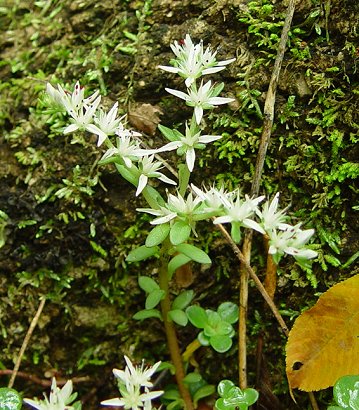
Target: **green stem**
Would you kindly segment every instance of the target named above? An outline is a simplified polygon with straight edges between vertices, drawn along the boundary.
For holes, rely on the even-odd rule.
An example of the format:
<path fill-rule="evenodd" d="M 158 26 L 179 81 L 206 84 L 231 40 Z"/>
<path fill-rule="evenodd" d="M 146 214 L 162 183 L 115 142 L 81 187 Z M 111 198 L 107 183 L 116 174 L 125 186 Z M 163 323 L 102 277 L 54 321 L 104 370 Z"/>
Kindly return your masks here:
<path fill-rule="evenodd" d="M 169 291 L 168 268 L 167 270 L 168 260 L 167 251 L 169 244 L 164 244 L 161 257 L 159 275 L 159 284 L 161 289 L 165 291 L 165 296 L 161 303 L 161 308 L 164 326 L 169 350 L 172 362 L 175 368 L 175 376 L 179 391 L 184 401 L 185 410 L 194 410 L 194 408 L 190 394 L 183 381 L 185 374 L 177 336 L 173 322 L 169 320 L 168 313 L 171 309 L 171 304 L 169 296 Z"/>

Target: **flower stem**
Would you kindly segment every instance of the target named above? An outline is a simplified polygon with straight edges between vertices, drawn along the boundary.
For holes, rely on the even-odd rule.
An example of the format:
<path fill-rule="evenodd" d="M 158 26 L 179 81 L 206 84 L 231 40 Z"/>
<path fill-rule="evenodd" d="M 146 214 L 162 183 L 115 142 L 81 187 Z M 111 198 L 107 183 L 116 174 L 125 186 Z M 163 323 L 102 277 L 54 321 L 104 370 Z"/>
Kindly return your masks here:
<path fill-rule="evenodd" d="M 194 408 L 189 391 L 183 381 L 185 374 L 177 336 L 173 322 L 169 320 L 168 313 L 171 309 L 171 304 L 169 296 L 169 287 L 168 272 L 167 268 L 168 262 L 167 250 L 169 245 L 165 243 L 162 249 L 162 253 L 160 262 L 159 281 L 160 288 L 165 291 L 165 296 L 161 303 L 161 308 L 167 341 L 167 343 L 172 362 L 175 368 L 175 376 L 179 391 L 184 401 L 185 410 L 194 410 Z"/>

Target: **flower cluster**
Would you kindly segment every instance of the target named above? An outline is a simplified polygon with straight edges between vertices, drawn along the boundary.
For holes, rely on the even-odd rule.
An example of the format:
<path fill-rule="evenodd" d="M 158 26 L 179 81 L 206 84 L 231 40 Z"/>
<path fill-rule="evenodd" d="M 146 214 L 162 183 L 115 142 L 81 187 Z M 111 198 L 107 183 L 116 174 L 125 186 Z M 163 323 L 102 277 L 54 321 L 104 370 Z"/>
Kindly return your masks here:
<path fill-rule="evenodd" d="M 153 367 L 144 368 L 143 364 L 139 367 L 133 365 L 128 357 L 124 356 L 127 365 L 125 370 L 114 369 L 113 372 L 119 383 L 119 389 L 122 397 L 102 401 L 101 404 L 107 406 L 121 406 L 125 409 L 137 410 L 141 409 L 150 410 L 152 409 L 151 401 L 156 398 L 162 395 L 164 391 L 150 391 L 153 385 L 150 379 L 157 370 L 161 362 L 157 362 Z"/>
<path fill-rule="evenodd" d="M 187 88 L 187 92 L 180 91 L 170 88 L 166 88 L 167 92 L 185 101 L 187 105 L 193 107 L 194 111 L 190 127 L 186 122 L 185 136 L 177 132 L 171 137 L 168 132 L 164 132 L 164 128 L 160 129 L 163 133 L 171 142 L 163 147 L 161 151 L 172 150 L 177 149 L 178 155 L 186 155 L 186 163 L 190 172 L 194 171 L 193 170 L 195 159 L 195 148 L 199 149 L 203 148 L 205 144 L 219 139 L 222 136 L 205 135 L 201 136 L 201 131 L 199 127 L 204 114 L 204 110 L 211 109 L 218 105 L 229 103 L 235 100 L 231 98 L 218 97 L 224 86 L 223 82 L 213 86 L 211 79 L 205 83 L 202 80 L 198 88 L 196 81 L 197 79 L 204 75 L 215 73 L 224 69 L 226 65 L 232 63 L 235 59 L 231 59 L 217 62 L 216 57 L 217 52 L 212 52 L 210 47 L 204 50 L 202 42 L 195 44 L 192 42 L 191 37 L 187 34 L 181 45 L 176 41 L 170 46 L 176 57 L 170 61 L 173 66 L 159 66 L 162 70 L 178 74 L 185 79 L 185 84 Z"/>
<path fill-rule="evenodd" d="M 114 162 L 123 168 L 123 176 L 128 179 L 137 186 L 136 196 L 140 194 L 146 186 L 149 178 L 156 178 L 166 183 L 175 185 L 177 183 L 158 171 L 163 167 L 162 163 L 154 161 L 154 154 L 158 150 L 149 150 L 141 149 L 140 144 L 135 138 L 142 136 L 140 133 L 126 129 L 122 123 L 123 117 L 118 118 L 118 105 L 117 101 L 107 113 L 99 106 L 101 99 L 97 91 L 89 97 L 85 98 L 84 88 L 80 86 L 80 82 L 76 82 L 74 89 L 72 93 L 67 92 L 59 85 L 55 89 L 51 84 L 47 84 L 47 93 L 53 104 L 68 113 L 71 118 L 72 123 L 65 128 L 63 132 L 65 134 L 79 130 L 90 132 L 98 136 L 98 140 L 97 145 L 100 146 L 104 143 L 109 147 L 101 159 L 100 163 L 105 163 Z M 111 136 L 116 136 L 116 145 L 112 144 L 109 138 Z M 127 177 L 124 175 L 126 169 L 128 170 Z"/>
<path fill-rule="evenodd" d="M 71 380 L 67 381 L 61 390 L 57 385 L 56 380 L 54 377 L 52 380 L 51 390 L 49 398 L 44 394 L 45 398 L 44 400 L 29 399 L 25 398 L 24 401 L 27 404 L 38 410 L 81 410 L 81 402 L 76 402 L 71 405 L 71 403 L 77 398 L 77 393 L 72 393 L 73 387 Z"/>

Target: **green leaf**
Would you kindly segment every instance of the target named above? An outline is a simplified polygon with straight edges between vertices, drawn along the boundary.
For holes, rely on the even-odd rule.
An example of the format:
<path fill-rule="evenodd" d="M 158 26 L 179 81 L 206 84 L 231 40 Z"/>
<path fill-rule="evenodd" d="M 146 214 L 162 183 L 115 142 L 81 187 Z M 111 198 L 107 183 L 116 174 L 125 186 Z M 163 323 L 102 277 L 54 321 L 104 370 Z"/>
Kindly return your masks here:
<path fill-rule="evenodd" d="M 231 302 L 224 302 L 218 307 L 217 311 L 221 318 L 228 323 L 232 324 L 237 322 L 238 320 L 238 314 L 239 310 L 237 305 Z"/>
<path fill-rule="evenodd" d="M 225 335 L 216 335 L 211 337 L 210 338 L 210 344 L 213 348 L 215 350 L 220 353 L 223 353 L 227 351 L 231 348 L 232 344 L 232 340 L 229 336 Z"/>
<path fill-rule="evenodd" d="M 178 245 L 186 241 L 187 241 L 190 236 L 191 232 L 191 228 L 186 222 L 182 221 L 176 221 L 172 226 L 170 232 L 170 240 L 173 245 Z"/>
<path fill-rule="evenodd" d="M 159 248 L 156 246 L 152 247 L 148 247 L 144 245 L 143 245 L 131 251 L 128 255 L 126 259 L 127 262 L 136 262 L 144 260 L 152 256 L 158 252 Z"/>
<path fill-rule="evenodd" d="M 155 281 L 155 280 L 149 277 L 145 276 L 140 276 L 138 279 L 139 287 L 147 293 L 150 293 L 161 288 L 159 286 Z"/>
<path fill-rule="evenodd" d="M 241 240 L 241 231 L 240 224 L 237 222 L 235 221 L 231 223 L 231 236 L 234 242 L 238 244 Z"/>
<path fill-rule="evenodd" d="M 212 385 L 207 385 L 200 387 L 195 393 L 193 396 L 193 401 L 196 408 L 198 404 L 198 401 L 206 397 L 210 396 L 215 393 L 215 387 Z"/>
<path fill-rule="evenodd" d="M 201 381 L 202 380 L 202 376 L 198 373 L 193 372 L 188 374 L 183 378 L 183 380 L 186 384 L 197 383 Z"/>
<path fill-rule="evenodd" d="M 219 383 L 217 388 L 218 394 L 222 397 L 227 397 L 229 396 L 231 391 L 235 385 L 232 381 L 228 380 L 224 379 L 226 380 L 223 380 Z"/>
<path fill-rule="evenodd" d="M 177 254 L 177 255 L 173 257 L 170 261 L 168 265 L 168 270 L 169 278 L 171 279 L 174 272 L 180 267 L 191 261 L 191 258 L 183 254 Z"/>
<path fill-rule="evenodd" d="M 160 311 L 156 309 L 151 309 L 149 310 L 142 310 L 133 315 L 133 319 L 138 320 L 142 320 L 150 318 L 157 318 L 161 320 L 162 320 L 162 317 Z"/>
<path fill-rule="evenodd" d="M 359 376 L 355 375 L 356 376 L 344 376 L 339 379 L 335 384 L 333 390 L 335 402 L 344 409 L 357 410 L 359 409 Z"/>
<path fill-rule="evenodd" d="M 15 390 L 10 388 L 4 387 L 0 389 L 0 409 L 3 410 L 20 410 L 22 407 L 22 399 L 19 393 Z"/>
<path fill-rule="evenodd" d="M 165 291 L 161 289 L 156 289 L 149 293 L 146 299 L 145 306 L 146 310 L 150 310 L 152 309 L 159 304 L 161 300 L 165 297 Z"/>
<path fill-rule="evenodd" d="M 160 124 L 159 123 L 158 128 L 163 135 L 170 141 L 177 141 L 178 139 L 175 134 L 174 130 L 171 129 Z"/>
<path fill-rule="evenodd" d="M 194 291 L 192 290 L 186 290 L 188 291 L 184 291 L 179 295 L 175 298 L 172 304 L 172 309 L 185 309 L 191 302 L 194 296 Z"/>
<path fill-rule="evenodd" d="M 203 331 L 202 331 L 198 334 L 197 338 L 201 345 L 204 346 L 209 346 L 210 344 L 210 338 L 205 335 Z"/>
<path fill-rule="evenodd" d="M 193 325 L 198 328 L 202 329 L 207 325 L 208 321 L 207 315 L 205 310 L 199 306 L 193 305 L 195 306 L 191 306 L 187 307 L 186 312 L 188 318 Z"/>
<path fill-rule="evenodd" d="M 211 259 L 209 257 L 205 252 L 198 248 L 192 245 L 188 244 L 180 244 L 176 246 L 177 251 L 185 255 L 191 259 L 199 263 L 205 264 L 209 264 L 211 263 Z"/>
<path fill-rule="evenodd" d="M 170 229 L 170 225 L 168 224 L 160 224 L 153 228 L 149 234 L 146 239 L 145 245 L 148 247 L 152 247 L 161 244 L 167 237 L 169 233 Z"/>
<path fill-rule="evenodd" d="M 173 309 L 168 312 L 168 314 L 171 320 L 181 326 L 186 326 L 188 322 L 188 319 L 186 314 L 183 310 L 177 309 Z"/>

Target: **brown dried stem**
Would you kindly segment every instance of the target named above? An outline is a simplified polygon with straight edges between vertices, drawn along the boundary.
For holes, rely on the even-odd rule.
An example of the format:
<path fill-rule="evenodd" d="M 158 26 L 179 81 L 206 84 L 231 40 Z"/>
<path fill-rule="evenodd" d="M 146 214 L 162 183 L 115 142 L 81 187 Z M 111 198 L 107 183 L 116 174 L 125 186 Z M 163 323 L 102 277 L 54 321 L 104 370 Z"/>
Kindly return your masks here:
<path fill-rule="evenodd" d="M 295 0 L 289 0 L 289 2 L 278 48 L 277 54 L 268 90 L 264 108 L 264 114 L 263 129 L 252 183 L 251 192 L 251 196 L 257 196 L 259 191 L 260 182 L 267 150 L 270 140 L 274 117 L 274 109 L 276 92 L 279 76 L 284 55 L 289 32 L 295 8 Z M 242 389 L 247 387 L 247 372 L 246 331 L 247 307 L 248 303 L 248 269 L 241 267 L 240 272 L 239 316 L 239 384 Z M 250 258 L 252 235 L 252 231 L 247 231 L 243 243 L 243 257 L 245 262 L 249 264 Z"/>
<path fill-rule="evenodd" d="M 42 297 L 39 306 L 35 315 L 32 320 L 26 335 L 24 339 L 19 353 L 13 370 L 11 376 L 10 380 L 8 384 L 8 388 L 12 388 L 18 372 L 21 364 L 22 358 L 30 340 L 32 334 L 37 324 L 40 317 L 46 301 L 46 297 Z"/>

